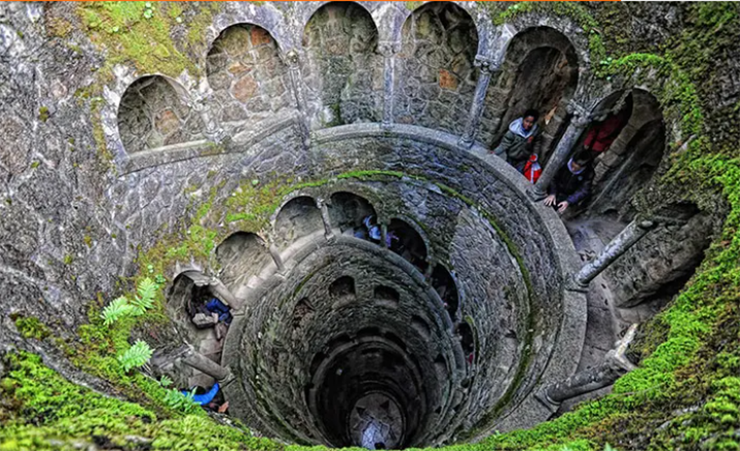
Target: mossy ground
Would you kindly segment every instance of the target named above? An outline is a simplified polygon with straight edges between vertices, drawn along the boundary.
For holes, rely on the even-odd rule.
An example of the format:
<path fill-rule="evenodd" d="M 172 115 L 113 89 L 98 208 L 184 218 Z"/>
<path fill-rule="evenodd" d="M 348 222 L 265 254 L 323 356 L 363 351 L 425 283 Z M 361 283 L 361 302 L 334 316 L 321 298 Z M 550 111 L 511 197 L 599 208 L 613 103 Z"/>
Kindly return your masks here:
<path fill-rule="evenodd" d="M 601 77 L 645 77 L 648 72 L 666 87 L 656 94 L 668 117 L 677 118 L 683 131 L 696 137 L 683 153 L 673 144 L 665 171 L 644 198 L 643 206 L 688 199 L 709 212 L 723 201 L 729 210 L 720 236 L 715 239 L 695 276 L 664 312 L 651 321 L 638 353 L 645 357 L 639 368 L 616 382 L 613 393 L 530 430 L 493 435 L 478 444 L 455 445 L 444 449 L 459 451 L 486 451 L 494 449 L 595 450 L 610 442 L 620 449 L 685 450 L 701 449 L 738 450 L 740 422 L 740 238 L 740 176 L 738 103 L 717 107 L 725 55 L 736 44 L 740 21 L 737 4 L 719 2 L 682 5 L 683 26 L 652 50 L 623 26 L 642 5 L 607 5 L 599 8 L 568 4 L 526 4 L 491 6 L 495 23 L 502 23 L 522 13 L 538 11 L 568 16 L 588 32 L 593 68 Z M 23 354 L 9 357 L 10 373 L 0 383 L 3 402 L 0 406 L 0 449 L 39 449 L 72 447 L 69 440 L 99 438 L 128 450 L 142 448 L 125 437 L 149 437 L 154 449 L 277 449 L 283 446 L 270 441 L 253 439 L 245 432 L 215 424 L 204 415 L 186 416 L 171 410 L 163 402 L 160 384 L 139 374 L 125 374 L 113 357 L 117 348 L 125 347 L 134 324 L 122 324 L 114 330 L 104 329 L 96 318 L 103 301 L 92 305 L 91 324 L 79 328 L 80 345 L 66 344 L 65 351 L 82 368 L 114 382 L 135 404 L 102 397 L 70 384 L 42 365 L 37 357 Z M 141 71 L 156 63 L 160 71 L 175 73 L 190 63 L 180 59 L 182 44 L 173 44 L 165 28 L 144 18 L 145 4 L 127 6 L 85 6 L 81 12 L 84 23 L 93 30 L 93 41 L 110 52 L 110 61 L 138 60 Z M 194 208 L 192 225 L 139 256 L 142 276 L 162 273 L 168 264 L 185 254 L 205 257 L 226 231 L 215 231 L 207 224 L 216 196 Z M 254 184 L 248 180 L 223 212 L 236 227 L 248 227 L 258 231 L 294 182 L 285 180 Z M 50 340 L 43 325 L 27 319 L 17 324 L 27 338 Z M 134 30 L 163 38 L 159 51 L 133 37 L 121 39 L 120 33 Z M 174 7 L 157 4 L 153 16 L 172 25 L 181 14 Z M 52 28 L 57 33 L 71 32 L 65 21 L 55 21 Z M 291 451 L 309 449 L 291 445 Z"/>

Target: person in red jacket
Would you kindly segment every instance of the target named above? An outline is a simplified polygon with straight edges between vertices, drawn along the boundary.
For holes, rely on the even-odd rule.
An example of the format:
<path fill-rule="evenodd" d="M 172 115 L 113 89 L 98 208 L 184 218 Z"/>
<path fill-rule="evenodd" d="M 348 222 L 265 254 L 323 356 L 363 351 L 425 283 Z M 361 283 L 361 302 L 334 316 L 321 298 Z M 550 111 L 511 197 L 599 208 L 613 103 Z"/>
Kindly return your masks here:
<path fill-rule="evenodd" d="M 625 106 L 616 114 L 609 115 L 605 120 L 593 124 L 586 133 L 586 137 L 583 144 L 584 150 L 588 150 L 595 157 L 607 150 L 619 135 L 629 120 L 631 108 Z"/>

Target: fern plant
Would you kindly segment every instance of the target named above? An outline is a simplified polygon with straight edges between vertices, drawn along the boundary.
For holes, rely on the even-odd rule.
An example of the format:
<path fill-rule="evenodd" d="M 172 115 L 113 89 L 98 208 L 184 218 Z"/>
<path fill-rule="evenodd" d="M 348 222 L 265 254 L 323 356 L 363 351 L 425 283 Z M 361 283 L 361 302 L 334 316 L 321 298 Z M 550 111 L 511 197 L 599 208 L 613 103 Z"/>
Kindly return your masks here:
<path fill-rule="evenodd" d="M 167 387 L 173 384 L 174 382 L 168 376 L 164 375 L 162 375 L 159 381 L 161 386 L 163 387 Z"/>
<path fill-rule="evenodd" d="M 142 366 L 148 362 L 154 352 L 147 343 L 141 340 L 137 340 L 137 342 L 126 351 L 116 357 L 126 373 L 133 368 L 137 368 Z"/>
<path fill-rule="evenodd" d="M 153 307 L 156 293 L 160 285 L 153 281 L 148 277 L 141 280 L 137 287 L 137 295 L 132 299 L 122 296 L 116 299 L 102 310 L 101 317 L 107 327 L 122 319 L 129 316 L 140 316 Z"/>
<path fill-rule="evenodd" d="M 133 314 L 134 307 L 128 303 L 128 299 L 122 296 L 114 300 L 104 308 L 101 314 L 101 317 L 104 321 L 104 326 L 109 326 L 122 318 Z"/>
<path fill-rule="evenodd" d="M 188 414 L 197 411 L 200 405 L 193 400 L 195 390 L 186 395 L 176 389 L 168 389 L 164 398 L 164 402 L 171 408 Z"/>
<path fill-rule="evenodd" d="M 135 309 L 134 313 L 138 316 L 143 314 L 152 307 L 158 286 L 154 281 L 147 277 L 140 281 L 137 288 L 137 294 L 131 302 Z"/>

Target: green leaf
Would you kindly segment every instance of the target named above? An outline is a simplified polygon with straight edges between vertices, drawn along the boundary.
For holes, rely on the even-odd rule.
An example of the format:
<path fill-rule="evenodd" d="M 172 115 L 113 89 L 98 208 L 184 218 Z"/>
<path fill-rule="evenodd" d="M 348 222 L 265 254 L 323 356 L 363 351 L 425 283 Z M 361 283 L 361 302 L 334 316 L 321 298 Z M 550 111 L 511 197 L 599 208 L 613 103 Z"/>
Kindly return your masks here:
<path fill-rule="evenodd" d="M 153 351 L 146 342 L 139 340 L 125 352 L 116 357 L 123 367 L 124 371 L 128 372 L 133 368 L 141 367 L 151 358 Z"/>
<path fill-rule="evenodd" d="M 101 317 L 104 321 L 104 326 L 109 326 L 111 325 L 120 319 L 134 313 L 134 306 L 130 305 L 127 298 L 122 296 L 114 300 L 104 308 L 101 314 Z"/>
<path fill-rule="evenodd" d="M 136 309 L 135 313 L 139 315 L 143 314 L 153 306 L 154 300 L 158 286 L 153 280 L 147 277 L 139 282 L 137 289 L 138 296 L 134 299 L 132 303 Z"/>

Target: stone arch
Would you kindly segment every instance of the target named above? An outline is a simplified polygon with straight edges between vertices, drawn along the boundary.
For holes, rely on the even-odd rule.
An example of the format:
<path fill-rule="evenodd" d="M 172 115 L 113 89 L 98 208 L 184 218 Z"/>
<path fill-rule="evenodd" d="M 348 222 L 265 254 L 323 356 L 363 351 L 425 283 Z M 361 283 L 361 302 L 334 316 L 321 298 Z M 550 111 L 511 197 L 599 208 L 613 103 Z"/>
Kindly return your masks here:
<path fill-rule="evenodd" d="M 465 320 L 458 325 L 456 329 L 456 333 L 460 336 L 461 344 L 465 357 L 468 363 L 472 363 L 471 355 L 475 358 L 474 354 L 476 347 L 476 339 L 474 331 L 470 324 Z"/>
<path fill-rule="evenodd" d="M 519 117 L 528 109 L 532 108 L 540 113 L 539 123 L 542 133 L 538 147 L 541 153 L 540 157 L 546 158 L 567 124 L 567 105 L 577 89 L 579 62 L 577 52 L 570 40 L 562 32 L 550 27 L 539 26 L 523 29 L 506 44 L 506 55 L 497 79 L 487 94 L 485 114 L 481 130 L 481 138 L 495 147 L 501 141 L 511 122 Z"/>
<path fill-rule="evenodd" d="M 254 233 L 236 232 L 224 240 L 216 249 L 216 257 L 222 269 L 220 277 L 225 286 L 239 298 L 241 292 L 248 284 L 251 278 L 256 277 L 264 267 L 273 262 L 264 240 Z"/>
<path fill-rule="evenodd" d="M 383 73 L 384 69 L 382 56 L 377 53 L 378 31 L 371 15 L 365 8 L 353 2 L 330 2 L 317 9 L 306 24 L 302 39 L 306 57 L 302 69 L 308 91 L 313 126 L 317 128 L 359 122 L 379 122 L 382 116 Z"/>
<path fill-rule="evenodd" d="M 329 295 L 333 298 L 341 298 L 350 296 L 354 296 L 356 294 L 355 283 L 354 279 L 350 276 L 342 276 L 335 280 L 330 284 L 328 289 Z"/>
<path fill-rule="evenodd" d="M 363 227 L 363 220 L 369 216 L 376 216 L 376 212 L 372 204 L 365 198 L 350 192 L 345 191 L 341 191 L 332 194 L 328 206 L 329 214 L 332 227 L 339 228 L 342 233 L 349 231 L 354 231 Z"/>
<path fill-rule="evenodd" d="M 400 301 L 400 295 L 396 289 L 386 286 L 381 285 L 375 287 L 373 291 L 373 296 L 375 300 L 378 304 L 384 305 L 391 308 L 397 308 Z"/>
<path fill-rule="evenodd" d="M 438 293 L 441 299 L 446 305 L 446 309 L 448 312 L 453 323 L 457 318 L 460 307 L 459 291 L 458 291 L 456 282 L 448 270 L 442 264 L 436 264 L 432 271 L 431 278 L 432 288 Z"/>
<path fill-rule="evenodd" d="M 392 234 L 395 238 L 391 239 L 391 250 L 404 258 L 422 271 L 425 271 L 428 266 L 428 255 L 427 246 L 421 234 L 410 224 L 400 219 L 392 218 L 387 228 L 388 234 Z"/>
<path fill-rule="evenodd" d="M 478 32 L 474 21 L 467 11 L 452 2 L 429 2 L 413 11 L 402 27 L 402 46 L 397 58 L 396 84 L 394 98 L 394 117 L 396 122 L 414 124 L 461 134 L 464 128 L 478 78 L 478 72 L 474 65 L 478 47 Z"/>
<path fill-rule="evenodd" d="M 147 75 L 137 79 L 124 91 L 118 108 L 117 121 L 120 138 L 125 150 L 130 154 L 174 144 L 190 141 L 200 137 L 203 126 L 200 116 L 186 104 L 184 90 L 174 81 L 160 75 Z"/>
<path fill-rule="evenodd" d="M 214 22 L 206 31 L 206 42 L 212 42 L 227 29 L 235 25 L 245 24 L 249 24 L 260 27 L 267 31 L 274 39 L 281 53 L 288 51 L 295 46 L 294 40 L 291 34 L 291 28 L 287 22 L 283 12 L 277 8 L 271 2 L 267 2 L 257 5 L 251 1 L 246 3 L 237 3 L 230 5 L 229 14 L 221 14 L 214 17 Z"/>
<path fill-rule="evenodd" d="M 296 332 L 310 322 L 315 313 L 315 308 L 308 298 L 303 297 L 294 306 L 292 318 L 292 326 L 294 330 L 293 339 L 300 337 Z"/>
<path fill-rule="evenodd" d="M 217 340 L 219 332 L 215 331 L 216 324 L 203 324 L 196 321 L 196 314 L 202 313 L 206 316 L 211 315 L 205 309 L 205 303 L 214 297 L 219 299 L 226 305 L 230 307 L 222 295 L 222 286 L 214 283 L 214 279 L 197 270 L 187 270 L 178 274 L 173 280 L 172 284 L 166 294 L 166 312 L 168 316 L 186 336 L 187 342 L 193 345 L 195 349 L 202 353 L 216 358 L 220 355 L 222 343 Z M 204 374 L 196 377 L 204 377 L 208 379 Z"/>
<path fill-rule="evenodd" d="M 233 25 L 223 30 L 214 41 L 206 58 L 206 71 L 208 83 L 213 90 L 220 121 L 227 124 L 248 121 L 257 121 L 268 118 L 281 109 L 288 108 L 292 105 L 288 70 L 281 59 L 276 41 L 266 29 L 256 25 L 243 23 Z"/>
<path fill-rule="evenodd" d="M 592 114 L 598 122 L 589 125 L 576 146 L 580 148 L 588 137 L 598 131 L 598 127 L 608 121 L 618 121 L 622 123 L 611 145 L 597 155 L 594 162 L 596 173 L 589 205 L 592 213 L 601 214 L 613 212 L 629 219 L 629 202 L 636 192 L 651 179 L 662 159 L 666 143 L 666 129 L 659 101 L 650 93 L 641 89 L 633 89 L 613 93 L 602 100 L 594 109 Z"/>
<path fill-rule="evenodd" d="M 311 234 L 315 232 L 324 230 L 324 225 L 320 210 L 317 206 L 313 198 L 306 196 L 298 196 L 285 203 L 277 214 L 274 227 L 275 243 L 279 249 L 283 250 L 300 238 Z"/>

